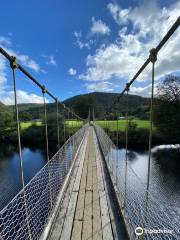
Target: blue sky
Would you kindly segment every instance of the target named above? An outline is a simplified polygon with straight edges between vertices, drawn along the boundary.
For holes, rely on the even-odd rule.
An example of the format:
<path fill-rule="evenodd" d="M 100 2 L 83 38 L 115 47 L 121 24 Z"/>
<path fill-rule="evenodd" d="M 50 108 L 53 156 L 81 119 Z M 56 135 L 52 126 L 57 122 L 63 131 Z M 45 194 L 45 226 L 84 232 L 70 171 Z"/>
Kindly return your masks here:
<path fill-rule="evenodd" d="M 29 1 L 17 0 L 15 4 L 11 0 L 1 1 L 1 10 L 0 20 L 1 24 L 0 33 L 0 45 L 13 55 L 16 55 L 20 63 L 28 70 L 57 97 L 61 100 L 68 98 L 75 95 L 95 91 L 120 92 L 126 83 L 138 69 L 148 55 L 148 51 L 157 44 L 172 24 L 177 18 L 180 7 L 180 1 L 157 1 L 153 0 L 147 1 L 132 1 L 85 0 L 55 0 L 37 1 L 33 0 Z M 173 72 L 177 74 L 179 73 L 178 61 L 180 60 L 180 50 L 177 43 L 180 42 L 180 35 L 179 30 L 168 44 L 169 45 L 164 47 L 157 63 L 157 82 L 166 75 Z M 0 101 L 9 104 L 13 103 L 12 83 L 12 79 L 8 64 L 1 56 L 0 58 Z M 37 87 L 36 87 L 21 74 L 17 73 L 18 89 L 18 98 L 19 102 L 42 102 L 41 94 Z M 132 87 L 131 93 L 148 96 L 150 87 L 150 71 L 147 69 Z"/>

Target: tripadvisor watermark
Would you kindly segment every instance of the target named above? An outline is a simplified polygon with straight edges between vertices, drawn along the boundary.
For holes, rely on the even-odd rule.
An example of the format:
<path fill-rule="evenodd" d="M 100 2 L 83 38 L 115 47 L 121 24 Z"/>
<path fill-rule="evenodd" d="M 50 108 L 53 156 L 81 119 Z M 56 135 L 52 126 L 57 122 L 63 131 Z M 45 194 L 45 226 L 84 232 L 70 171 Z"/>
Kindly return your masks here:
<path fill-rule="evenodd" d="M 135 234 L 138 236 L 140 236 L 144 234 L 173 234 L 173 230 L 169 229 L 148 229 L 140 227 L 137 227 L 135 230 Z"/>

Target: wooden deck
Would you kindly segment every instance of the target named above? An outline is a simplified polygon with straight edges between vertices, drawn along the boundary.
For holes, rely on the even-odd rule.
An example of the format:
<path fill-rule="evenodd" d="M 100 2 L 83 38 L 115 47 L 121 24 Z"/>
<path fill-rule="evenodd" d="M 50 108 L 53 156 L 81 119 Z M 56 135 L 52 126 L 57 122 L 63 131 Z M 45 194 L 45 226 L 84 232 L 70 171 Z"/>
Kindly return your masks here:
<path fill-rule="evenodd" d="M 48 238 L 50 240 L 86 240 L 84 239 L 109 240 L 114 239 L 114 235 L 112 225 L 112 221 L 110 215 L 110 211 L 104 182 L 104 178 L 101 155 L 99 149 L 95 133 L 93 127 L 90 127 L 88 134 L 84 140 L 71 172 L 70 180 L 63 199 L 58 209 L 54 223 L 52 225 Z"/>

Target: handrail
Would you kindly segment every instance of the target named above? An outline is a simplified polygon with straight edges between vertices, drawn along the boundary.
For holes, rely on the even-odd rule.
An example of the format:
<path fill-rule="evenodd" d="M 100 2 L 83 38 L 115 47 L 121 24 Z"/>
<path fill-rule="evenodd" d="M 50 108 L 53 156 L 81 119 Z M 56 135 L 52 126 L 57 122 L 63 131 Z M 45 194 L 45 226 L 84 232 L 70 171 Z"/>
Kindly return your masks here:
<path fill-rule="evenodd" d="M 57 97 L 56 97 L 48 90 L 47 89 L 44 85 L 40 84 L 39 81 L 38 81 L 23 67 L 18 63 L 17 62 L 15 57 L 10 55 L 6 50 L 1 47 L 0 48 L 0 53 L 7 59 L 8 59 L 11 65 L 14 64 L 16 65 L 16 69 L 17 68 L 23 73 L 35 84 L 44 92 L 50 96 L 54 101 L 59 103 L 70 112 L 76 117 L 80 120 L 84 120 L 75 113 L 69 108 L 64 105 L 66 104 L 64 104 L 60 101 L 59 101 Z"/>

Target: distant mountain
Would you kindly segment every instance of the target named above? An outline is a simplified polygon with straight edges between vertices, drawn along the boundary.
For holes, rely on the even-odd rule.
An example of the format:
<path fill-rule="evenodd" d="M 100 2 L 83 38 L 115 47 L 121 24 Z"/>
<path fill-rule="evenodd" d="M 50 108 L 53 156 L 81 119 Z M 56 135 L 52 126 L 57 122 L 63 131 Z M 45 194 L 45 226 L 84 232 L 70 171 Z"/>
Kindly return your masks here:
<path fill-rule="evenodd" d="M 126 112 L 127 106 L 127 99 L 128 101 L 128 110 L 130 115 L 133 116 L 144 119 L 148 117 L 149 107 L 149 100 L 148 98 L 144 98 L 140 96 L 133 95 L 129 95 L 128 97 L 125 95 L 120 98 L 118 102 L 115 107 L 113 104 L 115 100 L 119 95 L 118 93 L 92 92 L 94 93 L 90 93 L 82 95 L 78 95 L 68 99 L 64 101 L 65 105 L 74 109 L 78 109 L 77 103 L 78 104 L 80 99 L 83 99 L 83 101 L 91 101 L 96 106 L 95 109 L 95 115 L 99 117 L 103 117 L 106 112 L 107 112 L 109 116 L 111 113 L 115 113 L 116 112 L 116 108 L 119 114 L 119 115 L 124 116 Z"/>
<path fill-rule="evenodd" d="M 63 102 L 66 106 L 72 109 L 79 115 L 84 118 L 88 116 L 89 109 L 94 109 L 96 118 L 113 118 L 113 113 L 114 115 L 117 111 L 119 116 L 124 116 L 126 112 L 127 106 L 127 100 L 128 100 L 128 106 L 129 115 L 139 118 L 144 119 L 148 118 L 149 106 L 149 99 L 134 95 L 129 95 L 127 99 L 127 96 L 125 95 L 120 98 L 116 106 L 111 107 L 114 101 L 119 95 L 118 93 L 92 92 L 94 93 L 91 93 L 80 95 L 75 96 L 68 99 Z M 20 117 L 24 120 L 35 119 L 41 118 L 44 113 L 43 104 L 27 103 L 29 104 L 19 104 Z M 52 113 L 56 111 L 56 105 L 52 103 L 47 105 L 47 112 Z M 9 109 L 12 113 L 13 106 L 7 106 L 1 103 L 0 104 L 0 111 Z"/>

